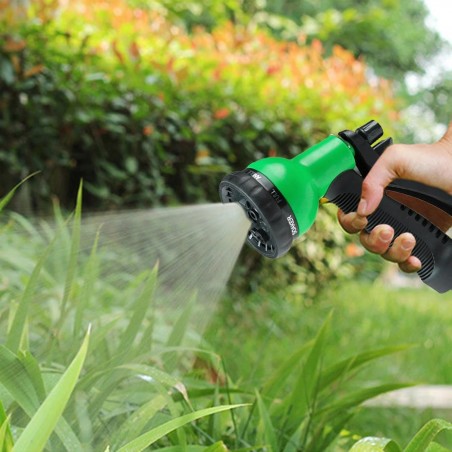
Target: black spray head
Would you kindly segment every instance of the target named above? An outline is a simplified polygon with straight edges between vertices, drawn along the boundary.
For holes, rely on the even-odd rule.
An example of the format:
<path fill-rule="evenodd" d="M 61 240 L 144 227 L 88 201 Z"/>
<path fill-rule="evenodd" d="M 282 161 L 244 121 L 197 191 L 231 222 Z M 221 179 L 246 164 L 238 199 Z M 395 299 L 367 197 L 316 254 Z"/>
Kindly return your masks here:
<path fill-rule="evenodd" d="M 244 170 L 232 173 L 224 177 L 219 186 L 220 197 L 223 203 L 235 202 L 241 205 L 251 222 L 251 227 L 248 233 L 247 242 L 262 255 L 271 258 L 276 258 L 281 256 L 289 250 L 293 242 L 294 237 L 298 236 L 298 227 L 292 210 L 283 196 L 270 180 L 261 173 L 248 168 Z"/>

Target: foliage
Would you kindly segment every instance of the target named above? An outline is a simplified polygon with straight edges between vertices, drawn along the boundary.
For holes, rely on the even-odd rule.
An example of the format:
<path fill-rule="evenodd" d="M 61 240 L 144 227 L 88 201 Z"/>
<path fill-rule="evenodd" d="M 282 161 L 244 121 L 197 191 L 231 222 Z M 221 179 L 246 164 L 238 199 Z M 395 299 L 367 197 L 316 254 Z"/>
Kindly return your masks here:
<path fill-rule="evenodd" d="M 430 87 L 423 91 L 421 101 L 433 111 L 438 121 L 447 124 L 452 120 L 450 110 L 448 107 L 452 94 L 452 71 L 449 71 L 442 74 L 440 79 Z"/>
<path fill-rule="evenodd" d="M 428 10 L 423 0 L 404 0 L 400 1 L 386 0 L 373 0 L 359 3 L 355 0 L 322 0 L 321 2 L 289 0 L 231 0 L 227 2 L 206 1 L 201 3 L 190 0 L 161 0 L 160 3 L 171 18 L 178 19 L 189 29 L 201 25 L 212 28 L 216 24 L 229 20 L 260 26 L 269 29 L 273 35 L 292 40 L 303 34 L 310 40 L 319 39 L 329 51 L 337 44 L 351 51 L 357 57 L 364 57 L 368 63 L 377 73 L 401 82 L 408 72 L 424 72 L 425 67 L 444 47 L 445 43 L 436 32 L 426 25 Z M 400 29 L 405 29 L 406 33 L 400 33 Z M 412 23 L 416 23 L 417 27 L 411 27 Z"/>
<path fill-rule="evenodd" d="M 3 19 L 7 29 L 0 37 L 0 164 L 4 174 L 0 186 L 4 190 L 32 171 L 42 171 L 20 193 L 15 207 L 22 207 L 22 211 L 47 210 L 49 196 L 56 195 L 65 207 L 75 198 L 78 181 L 83 177 L 86 205 L 92 209 L 218 201 L 217 186 L 224 173 L 247 166 L 251 161 L 270 155 L 293 156 L 332 132 L 359 126 L 371 117 L 378 118 L 389 133 L 394 132 L 397 104 L 388 81 L 377 79 L 368 82 L 366 64 L 337 45 L 327 58 L 319 40 L 306 45 L 302 37 L 296 42 L 278 41 L 261 28 L 224 22 L 211 32 L 197 28 L 190 34 L 167 19 L 160 8 L 142 9 L 130 6 L 123 0 L 108 2 L 67 2 L 60 10 L 55 10 L 55 2 L 33 1 L 29 21 Z M 296 293 L 315 293 L 318 288 L 313 279 L 321 276 L 328 280 L 350 270 L 343 266 L 342 238 L 327 216 L 320 216 L 326 232 L 319 228 L 311 234 L 311 244 L 305 243 L 283 264 L 281 286 L 292 284 Z M 251 283 L 260 266 L 270 265 L 250 256 L 241 287 Z M 311 273 L 300 274 L 296 265 L 305 266 Z M 266 276 L 253 284 L 263 288 Z"/>
<path fill-rule="evenodd" d="M 97 238 L 89 255 L 81 251 L 79 241 L 80 199 L 70 225 L 57 214 L 57 230 L 48 229 L 50 243 L 44 248 L 45 240 L 31 224 L 19 216 L 4 229 L 2 242 L 8 246 L 10 235 L 22 239 L 23 255 L 2 253 L 4 273 L 9 279 L 1 294 L 2 345 L 0 349 L 0 437 L 8 451 L 14 442 L 18 448 L 32 438 L 43 441 L 58 417 L 58 411 L 67 405 L 47 445 L 52 450 L 115 450 L 140 450 L 152 443 L 157 448 L 184 447 L 207 451 L 265 447 L 269 450 L 291 450 L 292 445 L 319 452 L 335 441 L 358 405 L 377 394 L 405 386 L 405 384 L 371 384 L 360 388 L 347 382 L 358 370 L 374 360 L 403 349 L 403 347 L 385 347 L 332 361 L 326 359 L 331 316 L 327 319 L 315 338 L 287 356 L 282 364 L 260 383 L 259 390 L 232 382 L 211 351 L 198 349 L 195 369 L 183 363 L 189 351 L 169 338 L 176 337 L 170 326 L 163 335 L 165 321 L 152 303 L 157 277 L 156 267 L 132 278 L 110 274 L 102 278 L 101 268 L 116 257 L 114 247 L 105 254 L 97 248 Z M 88 346 L 87 338 L 75 360 L 64 374 L 69 358 L 75 354 L 88 321 L 92 327 Z M 185 356 L 174 366 L 168 366 L 168 356 Z M 19 237 L 15 231 L 19 224 L 32 233 Z M 189 324 L 173 318 L 171 324 L 175 329 Z M 111 283 L 118 280 L 129 281 L 121 289 Z M 177 331 L 177 337 L 196 334 L 190 331 Z M 181 318 L 189 315 L 186 308 L 180 314 Z M 215 420 L 203 419 L 216 413 Z M 22 277 L 32 267 L 29 278 Z"/>
<path fill-rule="evenodd" d="M 313 304 L 301 296 L 295 303 L 280 295 L 264 294 L 257 291 L 247 296 L 228 298 L 221 306 L 206 335 L 211 347 L 222 356 L 226 368 L 231 379 L 240 381 L 242 386 L 257 387 L 284 362 L 287 357 L 313 337 L 330 310 L 334 311 L 324 362 L 332 362 L 342 356 L 349 356 L 377 347 L 390 347 L 396 344 L 413 344 L 408 350 L 386 358 L 378 364 L 367 367 L 350 382 L 355 388 L 377 381 L 403 382 L 407 380 L 429 385 L 450 385 L 452 381 L 452 351 L 450 344 L 452 313 L 449 307 L 452 300 L 452 294 L 439 294 L 425 286 L 417 286 L 415 275 L 405 280 L 408 287 L 398 288 L 386 280 L 378 280 L 370 284 L 352 279 L 328 284 L 317 303 Z M 397 407 L 377 406 L 374 402 L 361 408 L 347 424 L 347 429 L 356 441 L 363 436 L 387 436 L 402 445 L 407 444 L 417 430 L 430 419 L 438 417 L 451 421 L 451 410 L 431 407 L 422 408 L 409 406 Z M 436 440 L 446 447 L 452 448 L 452 433 L 444 433 Z"/>
<path fill-rule="evenodd" d="M 2 253 L 6 275 L 16 274 L 18 278 L 10 278 L 1 295 L 2 344 L 0 348 L 0 445 L 10 451 L 14 442 L 14 450 L 42 450 L 45 444 L 52 450 L 99 450 L 109 444 L 113 450 L 142 450 L 186 424 L 201 418 L 238 407 L 229 405 L 203 408 L 195 412 L 188 398 L 186 388 L 177 372 L 172 375 L 159 367 L 158 362 L 165 362 L 162 356 L 178 355 L 174 350 L 179 344 L 175 338 L 169 342 L 162 334 L 163 320 L 148 307 L 156 286 L 157 268 L 137 275 L 124 287 L 115 291 L 108 280 L 99 279 L 101 266 L 105 266 L 111 258 L 97 250 L 97 240 L 88 256 L 80 249 L 79 233 L 81 217 L 80 198 L 70 227 L 57 214 L 57 229 L 48 228 L 50 243 L 45 247 L 46 240 L 32 224 L 17 216 L 18 220 L 33 236 L 21 235 L 24 246 L 28 241 L 27 258 L 37 252 L 39 257 L 28 280 L 21 277 L 21 273 L 31 265 L 29 259 Z M 75 359 L 63 374 L 68 357 L 78 348 L 78 340 L 88 322 L 92 327 L 89 345 L 87 336 Z M 176 405 L 173 391 L 184 396 Z M 123 296 L 133 298 L 129 304 L 124 305 Z M 178 331 L 177 337 L 182 338 L 186 331 Z M 11 233 L 4 229 L 3 239 Z M 182 322 L 176 322 L 175 328 L 181 328 Z M 152 353 L 148 351 L 153 347 L 158 349 Z"/>
<path fill-rule="evenodd" d="M 34 11 L 37 20 L 19 23 L 1 36 L 1 86 L 0 159 L 13 181 L 35 169 L 44 171 L 39 185 L 32 190 L 32 204 L 38 203 L 41 195 L 56 193 L 66 202 L 74 197 L 74 181 L 83 176 L 86 189 L 94 196 L 86 202 L 99 206 L 154 204 L 173 201 L 191 202 L 202 199 L 217 199 L 216 189 L 220 175 L 232 168 L 241 168 L 256 158 L 277 153 L 288 156 L 298 153 L 330 132 L 356 126 L 372 117 L 378 118 L 388 130 L 397 117 L 389 83 L 383 80 L 367 82 L 365 64 L 340 47 L 336 47 L 327 59 L 318 40 L 310 44 L 277 41 L 261 29 L 225 23 L 211 33 L 198 28 L 190 35 L 169 21 L 156 10 L 132 9 L 122 0 L 107 3 L 99 1 L 67 4 L 53 20 L 38 8 Z"/>
<path fill-rule="evenodd" d="M 420 451 L 435 452 L 439 452 L 448 450 L 433 441 L 440 432 L 446 430 L 452 430 L 452 424 L 441 419 L 433 419 L 424 425 L 403 450 L 403 452 L 416 452 Z M 402 452 L 402 450 L 398 444 L 391 440 L 386 438 L 368 438 L 370 437 L 359 440 L 350 450 L 350 452 L 377 452 L 381 451 L 392 452 Z"/>
<path fill-rule="evenodd" d="M 354 0 L 323 0 L 319 2 L 302 2 L 291 0 L 266 1 L 266 9 L 271 13 L 290 17 L 310 38 L 320 39 L 329 50 L 334 45 L 341 45 L 357 56 L 364 56 L 369 65 L 379 74 L 401 82 L 408 72 L 424 72 L 425 67 L 435 55 L 439 54 L 445 43 L 436 32 L 427 26 L 426 21 L 429 12 L 423 0 L 404 0 L 400 1 L 384 0 L 372 0 L 364 2 L 358 2 Z M 401 28 L 407 31 L 400 34 Z M 416 27 L 411 26 L 416 22 Z"/>

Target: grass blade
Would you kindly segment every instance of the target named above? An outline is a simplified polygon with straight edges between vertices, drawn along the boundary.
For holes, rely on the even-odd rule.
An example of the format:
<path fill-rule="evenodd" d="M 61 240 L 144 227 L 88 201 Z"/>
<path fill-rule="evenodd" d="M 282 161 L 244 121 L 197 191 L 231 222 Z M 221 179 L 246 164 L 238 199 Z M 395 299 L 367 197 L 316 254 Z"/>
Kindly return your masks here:
<path fill-rule="evenodd" d="M 185 337 L 190 321 L 192 317 L 193 306 L 196 299 L 196 293 L 188 301 L 186 306 L 172 328 L 171 332 L 167 341 L 166 345 L 169 349 L 177 347 L 181 345 L 184 337 Z M 166 354 L 164 361 L 164 368 L 169 372 L 173 372 L 177 364 L 178 352 L 170 352 Z"/>
<path fill-rule="evenodd" d="M 13 441 L 9 425 L 9 417 L 7 417 L 0 426 L 0 451 L 3 452 L 8 452 L 12 450 L 13 445 Z"/>
<path fill-rule="evenodd" d="M 208 447 L 204 449 L 204 452 L 228 452 L 228 449 L 225 444 L 221 441 L 220 441 L 216 443 L 215 443 Z"/>
<path fill-rule="evenodd" d="M 327 368 L 320 376 L 319 389 L 323 389 L 327 386 L 346 374 L 371 361 L 388 355 L 409 349 L 411 347 L 402 345 L 403 346 L 394 346 L 377 349 L 361 353 L 349 358 L 347 358 Z"/>
<path fill-rule="evenodd" d="M 19 352 L 17 356 L 28 376 L 35 389 L 37 396 L 40 402 L 45 399 L 46 393 L 44 383 L 39 365 L 37 361 L 31 353 L 27 351 L 23 352 Z"/>
<path fill-rule="evenodd" d="M 450 452 L 450 448 L 447 448 L 438 443 L 432 441 L 426 450 L 426 452 Z"/>
<path fill-rule="evenodd" d="M 72 287 L 76 272 L 80 245 L 81 210 L 82 200 L 82 184 L 81 182 L 78 191 L 75 212 L 72 224 L 73 224 L 70 253 L 68 262 L 62 302 L 61 315 L 59 327 L 62 323 L 66 314 L 67 303 L 72 289 Z"/>
<path fill-rule="evenodd" d="M 187 445 L 184 450 L 184 452 L 209 452 L 209 447 L 203 446 Z M 157 449 L 161 452 L 181 452 L 181 449 L 179 445 L 175 445 L 177 446 L 170 446 Z M 226 452 L 228 450 L 226 449 L 222 449 Z M 210 452 L 212 452 L 211 449 Z"/>
<path fill-rule="evenodd" d="M 158 395 L 151 400 L 143 405 L 127 418 L 123 425 L 115 432 L 112 441 L 112 445 L 117 445 L 122 443 L 128 439 L 126 438 L 133 438 L 138 437 L 145 427 L 148 422 L 155 416 L 155 414 L 166 406 L 168 402 L 168 397 L 164 397 L 163 395 Z"/>
<path fill-rule="evenodd" d="M 34 268 L 23 294 L 20 300 L 7 336 L 6 345 L 13 353 L 16 353 L 19 349 L 24 332 L 29 307 L 33 295 L 37 286 L 40 274 L 44 264 L 50 254 L 51 250 L 57 239 L 59 233 L 57 233 L 51 243 L 45 249 Z"/>
<path fill-rule="evenodd" d="M 151 430 L 142 435 L 120 448 L 118 452 L 140 452 L 161 438 L 173 431 L 189 423 L 201 418 L 225 411 L 234 409 L 240 407 L 245 406 L 245 404 L 239 404 L 237 405 L 227 405 L 216 407 L 199 410 L 169 421 Z"/>
<path fill-rule="evenodd" d="M 318 415 L 327 414 L 331 417 L 335 417 L 336 413 L 345 410 L 356 407 L 365 401 L 384 393 L 412 386 L 415 384 L 399 383 L 390 383 L 363 389 L 349 393 L 341 399 L 319 409 Z"/>
<path fill-rule="evenodd" d="M 259 427 L 260 433 L 265 441 L 267 445 L 266 450 L 273 452 L 277 452 L 278 450 L 276 433 L 273 425 L 268 411 L 258 391 L 256 391 L 256 397 L 258 409 L 260 416 L 261 421 Z M 263 435 L 261 434 L 263 430 Z M 259 436 L 258 441 L 259 443 Z"/>
<path fill-rule="evenodd" d="M 226 446 L 222 441 L 220 441 L 215 443 L 210 446 L 202 446 L 188 445 L 184 448 L 184 452 L 228 452 L 229 449 Z M 161 452 L 181 452 L 181 448 L 178 444 L 177 446 L 171 446 L 157 449 Z"/>
<path fill-rule="evenodd" d="M 325 349 L 327 336 L 331 323 L 332 313 L 330 313 L 321 327 L 315 339 L 302 370 L 293 389 L 292 393 L 285 404 L 286 418 L 285 434 L 291 436 L 303 421 L 308 413 L 311 420 L 317 402 L 318 386 L 318 381 Z M 303 443 L 309 432 L 311 422 L 307 422 L 301 443 Z"/>
<path fill-rule="evenodd" d="M 31 174 L 26 177 L 9 191 L 0 201 L 0 212 L 4 211 L 3 210 L 6 206 L 11 200 L 18 188 L 23 184 L 29 179 L 39 173 L 39 171 L 38 171 Z"/>
<path fill-rule="evenodd" d="M 0 383 L 30 418 L 32 418 L 39 406 L 41 401 L 41 391 L 43 387 L 42 376 L 37 374 L 33 371 L 34 365 L 30 363 L 30 358 L 22 355 L 17 356 L 4 346 L 0 346 Z M 74 451 L 83 449 L 81 445 L 71 428 L 62 417 L 55 431 L 68 451 Z"/>
<path fill-rule="evenodd" d="M 274 373 L 268 380 L 262 390 L 262 395 L 266 397 L 273 398 L 275 397 L 277 393 L 281 388 L 283 384 L 288 378 L 291 375 L 293 375 L 294 370 L 299 363 L 301 358 L 307 351 L 311 346 L 312 348 L 313 341 L 309 341 L 292 354 Z"/>
<path fill-rule="evenodd" d="M 354 416 L 354 412 L 345 410 L 336 414 L 336 416 L 327 424 L 320 422 L 316 422 L 317 426 L 318 426 L 315 432 L 310 439 L 308 444 L 305 450 L 317 450 L 321 451 L 328 450 L 328 446 L 336 439 L 349 421 Z"/>
<path fill-rule="evenodd" d="M 400 447 L 397 443 L 392 440 L 387 438 L 371 437 L 365 437 L 360 440 L 351 447 L 350 452 L 364 452 L 369 451 L 380 452 L 402 452 Z M 417 452 L 421 452 L 418 449 Z"/>
<path fill-rule="evenodd" d="M 2 404 L 0 400 L 0 452 L 7 452 L 11 450 L 13 445 L 13 439 L 10 427 L 9 421 L 9 417 L 7 417 Z"/>
<path fill-rule="evenodd" d="M 426 450 L 429 445 L 440 432 L 444 430 L 452 430 L 452 423 L 446 421 L 441 419 L 432 419 L 422 427 L 406 447 L 403 452 L 416 452 Z"/>
<path fill-rule="evenodd" d="M 142 292 L 135 302 L 133 308 L 133 312 L 128 325 L 124 333 L 121 338 L 121 342 L 118 348 L 118 355 L 120 356 L 128 351 L 132 345 L 140 329 L 151 301 L 156 287 L 157 281 L 158 266 L 156 265 L 150 273 L 148 277 Z"/>
<path fill-rule="evenodd" d="M 84 273 L 83 281 L 83 285 L 80 293 L 79 302 L 77 303 L 74 322 L 74 338 L 78 337 L 79 333 L 82 329 L 82 324 L 84 312 L 89 303 L 93 293 L 94 287 L 99 275 L 99 262 L 97 253 L 99 238 L 99 231 L 97 231 L 88 261 L 87 261 Z"/>
<path fill-rule="evenodd" d="M 89 332 L 88 332 L 77 354 L 67 369 L 58 382 L 38 409 L 20 436 L 14 448 L 15 452 L 26 452 L 32 450 L 35 452 L 40 452 L 45 446 L 52 432 L 56 426 L 72 393 L 77 381 L 85 359 L 88 347 L 89 339 Z"/>
<path fill-rule="evenodd" d="M 23 363 L 16 355 L 7 348 L 3 346 L 0 346 L 0 382 L 12 397 L 30 417 L 33 415 L 40 403 L 36 390 L 27 372 Z"/>

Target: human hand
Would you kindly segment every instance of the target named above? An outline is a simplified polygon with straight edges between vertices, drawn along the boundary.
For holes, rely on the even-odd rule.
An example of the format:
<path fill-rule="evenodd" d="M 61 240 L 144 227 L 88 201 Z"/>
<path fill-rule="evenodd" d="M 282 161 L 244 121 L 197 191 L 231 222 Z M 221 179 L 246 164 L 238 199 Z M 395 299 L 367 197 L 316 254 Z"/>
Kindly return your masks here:
<path fill-rule="evenodd" d="M 339 222 L 348 233 L 360 233 L 360 241 L 367 250 L 380 255 L 387 260 L 398 263 L 402 271 L 409 272 L 414 272 L 419 270 L 421 266 L 419 259 L 410 255 L 415 245 L 415 237 L 410 233 L 405 233 L 396 238 L 390 248 L 394 235 L 394 231 L 391 226 L 382 224 L 375 227 L 370 234 L 364 231 L 367 221 L 366 217 L 375 211 L 381 202 L 386 186 L 396 179 L 405 179 L 419 182 L 441 189 L 452 195 L 452 121 L 445 134 L 436 144 L 399 144 L 393 145 L 386 149 L 363 181 L 362 190 L 362 196 L 356 212 L 346 214 L 339 210 L 338 215 Z"/>

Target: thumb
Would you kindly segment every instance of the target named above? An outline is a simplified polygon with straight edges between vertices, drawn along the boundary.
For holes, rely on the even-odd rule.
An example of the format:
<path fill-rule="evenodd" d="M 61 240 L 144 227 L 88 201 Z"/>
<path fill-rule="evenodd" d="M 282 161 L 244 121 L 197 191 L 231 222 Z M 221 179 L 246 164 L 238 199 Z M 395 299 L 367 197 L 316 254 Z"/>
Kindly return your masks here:
<path fill-rule="evenodd" d="M 376 210 L 382 199 L 386 187 L 396 179 L 406 179 L 416 181 L 428 185 L 434 186 L 452 194 L 452 186 L 450 172 L 452 157 L 452 121 L 445 134 L 436 144 L 398 144 L 390 146 L 377 161 L 363 180 L 361 200 L 356 211 L 361 216 L 367 216 Z"/>
<path fill-rule="evenodd" d="M 407 145 L 393 145 L 384 152 L 371 169 L 363 181 L 361 198 L 357 211 L 360 216 L 368 216 L 376 210 L 383 197 L 385 188 L 395 179 L 402 178 L 409 173 L 413 157 L 407 151 Z"/>

